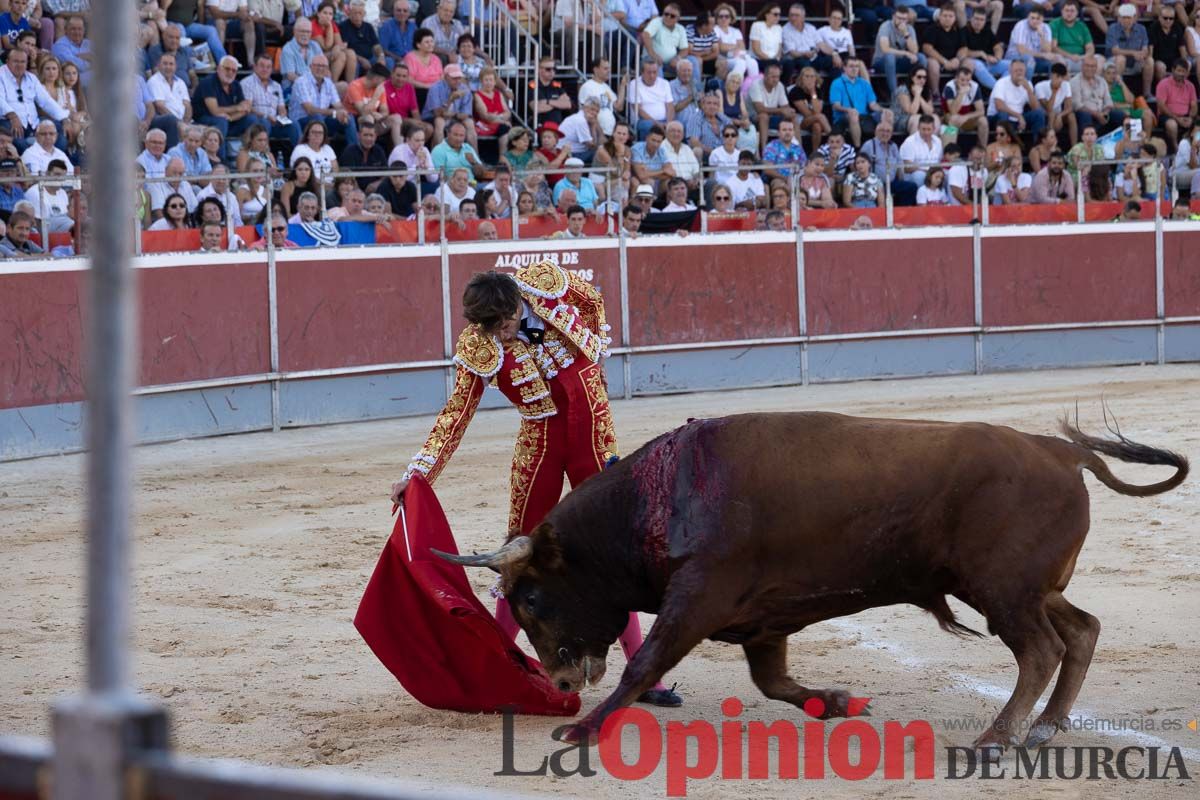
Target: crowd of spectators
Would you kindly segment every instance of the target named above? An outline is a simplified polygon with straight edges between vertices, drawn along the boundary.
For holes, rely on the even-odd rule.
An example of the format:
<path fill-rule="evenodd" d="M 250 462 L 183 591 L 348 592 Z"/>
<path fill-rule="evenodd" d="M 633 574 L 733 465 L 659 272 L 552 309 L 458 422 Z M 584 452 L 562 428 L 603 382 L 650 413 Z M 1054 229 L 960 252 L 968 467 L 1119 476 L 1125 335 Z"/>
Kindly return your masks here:
<path fill-rule="evenodd" d="M 859 0 L 852 19 L 837 5 L 816 25 L 804 4 L 761 3 L 754 19 L 740 19 L 731 3 L 702 8 L 652 0 L 511 0 L 505 5 L 529 31 L 551 42 L 565 30 L 596 37 L 598 54 L 578 76 L 546 55 L 527 87 L 514 85 L 516 71 L 495 63 L 479 48 L 467 0 L 138 0 L 139 67 L 135 97 L 139 178 L 150 179 L 137 193 L 137 223 L 145 230 L 197 229 L 211 250 L 217 226 L 262 225 L 262 241 L 245 243 L 229 235 L 225 246 L 264 246 L 280 220 L 317 227 L 333 222 L 378 222 L 446 214 L 453 220 L 549 216 L 567 225 L 561 236 L 582 236 L 581 215 L 620 217 L 616 229 L 635 234 L 650 215 L 763 210 L 762 226 L 784 225 L 792 208 L 878 207 L 889 193 L 895 205 L 969 205 L 985 194 L 993 204 L 1072 203 L 1080 186 L 1088 199 L 1133 202 L 1166 197 L 1168 184 L 1200 196 L 1200 151 L 1196 83 L 1200 78 L 1200 4 L 1183 0 L 1107 4 L 1093 0 L 950 0 L 935 8 L 920 0 Z M 45 227 L 42 235 L 79 230 L 86 218 L 79 178 L 86 171 L 92 50 L 89 0 L 0 0 L 0 179 L 49 176 L 50 182 L 0 181 L 0 252 L 13 256 L 36 251 L 25 224 Z M 641 45 L 641 63 L 613 63 L 611 43 L 622 25 Z M 330 179 L 338 173 L 388 169 L 408 174 Z M 477 226 L 482 239 L 496 235 L 495 224 Z M 230 181 L 231 170 L 252 177 Z"/>

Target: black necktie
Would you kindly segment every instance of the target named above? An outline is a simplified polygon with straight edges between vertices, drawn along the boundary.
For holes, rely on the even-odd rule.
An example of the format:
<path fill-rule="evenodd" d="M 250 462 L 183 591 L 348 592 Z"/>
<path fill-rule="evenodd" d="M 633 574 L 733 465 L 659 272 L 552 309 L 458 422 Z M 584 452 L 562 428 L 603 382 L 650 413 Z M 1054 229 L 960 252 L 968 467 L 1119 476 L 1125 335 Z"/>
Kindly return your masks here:
<path fill-rule="evenodd" d="M 520 325 L 520 330 L 526 337 L 530 344 L 537 345 L 543 344 L 544 336 L 544 330 L 539 328 L 531 328 L 527 322 L 527 318 L 522 318 Z"/>

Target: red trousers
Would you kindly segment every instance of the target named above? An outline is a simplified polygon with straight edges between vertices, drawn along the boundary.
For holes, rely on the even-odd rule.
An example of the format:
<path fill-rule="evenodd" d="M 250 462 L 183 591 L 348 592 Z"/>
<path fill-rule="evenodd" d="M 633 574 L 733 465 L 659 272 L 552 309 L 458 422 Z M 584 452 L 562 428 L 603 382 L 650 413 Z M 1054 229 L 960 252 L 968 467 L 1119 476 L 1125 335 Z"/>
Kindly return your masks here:
<path fill-rule="evenodd" d="M 609 458 L 617 454 L 614 428 L 600 366 L 577 357 L 576 361 L 547 382 L 557 413 L 541 419 L 522 419 L 514 452 L 510 483 L 510 509 L 509 530 L 528 534 L 561 499 L 564 476 L 574 486 L 602 469 Z"/>

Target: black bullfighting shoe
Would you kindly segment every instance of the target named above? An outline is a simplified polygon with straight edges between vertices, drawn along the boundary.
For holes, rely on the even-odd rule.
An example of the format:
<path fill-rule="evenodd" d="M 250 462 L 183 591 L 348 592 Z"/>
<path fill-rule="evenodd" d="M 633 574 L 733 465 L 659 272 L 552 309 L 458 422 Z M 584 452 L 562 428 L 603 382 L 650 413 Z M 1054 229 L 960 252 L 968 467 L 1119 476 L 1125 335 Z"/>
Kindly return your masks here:
<path fill-rule="evenodd" d="M 682 705 L 683 701 L 681 696 L 674 690 L 677 684 L 673 684 L 670 689 L 651 689 L 641 694 L 638 699 L 638 702 L 649 704 L 662 707 L 678 707 Z"/>

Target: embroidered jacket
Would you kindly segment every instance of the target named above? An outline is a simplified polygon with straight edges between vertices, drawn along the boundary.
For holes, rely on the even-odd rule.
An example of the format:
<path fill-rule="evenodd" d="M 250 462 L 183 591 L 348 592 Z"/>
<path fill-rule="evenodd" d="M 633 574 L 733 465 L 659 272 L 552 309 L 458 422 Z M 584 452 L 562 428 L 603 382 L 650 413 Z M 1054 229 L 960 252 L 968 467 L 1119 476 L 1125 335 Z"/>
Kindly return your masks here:
<path fill-rule="evenodd" d="M 503 345 L 497 336 L 484 334 L 478 325 L 469 325 L 459 336 L 453 361 L 457 364 L 455 385 L 425 444 L 407 468 L 404 478 L 420 471 L 432 485 L 459 444 L 489 382 L 496 387 L 515 405 L 524 420 L 539 420 L 558 413 L 547 382 L 580 358 L 595 363 L 607 355 L 611 338 L 600 293 L 586 281 L 547 260 L 522 269 L 514 275 L 523 299 L 546 326 L 543 343 L 534 345 L 518 340 Z"/>

